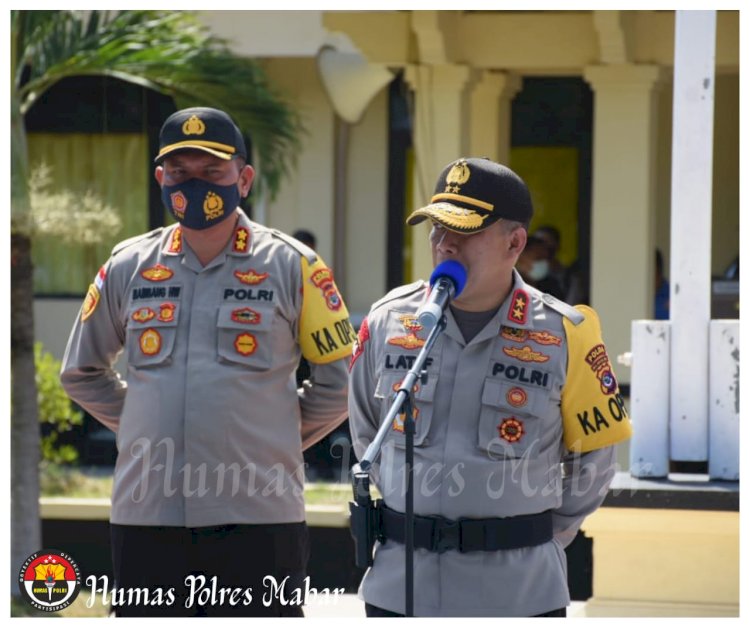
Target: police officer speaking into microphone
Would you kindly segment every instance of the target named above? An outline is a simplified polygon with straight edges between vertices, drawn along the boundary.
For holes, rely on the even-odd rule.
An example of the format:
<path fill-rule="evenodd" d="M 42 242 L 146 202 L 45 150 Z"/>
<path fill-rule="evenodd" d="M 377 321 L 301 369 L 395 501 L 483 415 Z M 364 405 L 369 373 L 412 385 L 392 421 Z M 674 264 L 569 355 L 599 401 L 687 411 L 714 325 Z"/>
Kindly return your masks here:
<path fill-rule="evenodd" d="M 354 333 L 331 271 L 314 251 L 289 236 L 251 221 L 238 205 L 249 192 L 254 178 L 241 132 L 226 112 L 204 106 L 174 112 L 163 124 L 155 169 L 165 207 L 178 222 L 118 244 L 91 284 L 68 342 L 60 377 L 68 394 L 104 425 L 116 432 L 118 453 L 114 475 L 111 517 L 114 584 L 121 593 L 115 608 L 119 616 L 278 616 L 303 614 L 297 590 L 304 584 L 308 548 L 303 495 L 304 471 L 302 451 L 336 428 L 346 417 L 347 369 Z M 311 364 L 309 377 L 298 390 L 294 373 L 302 355 Z M 125 382 L 112 365 L 124 349 L 128 363 Z"/>
<path fill-rule="evenodd" d="M 446 327 L 427 358 L 424 376 L 415 384 L 414 527 L 414 612 L 415 616 L 564 616 L 569 601 L 565 548 L 575 536 L 584 518 L 598 508 L 614 475 L 615 444 L 630 437 L 631 425 L 602 339 L 599 318 L 590 307 L 569 305 L 526 284 L 514 267 L 526 243 L 532 205 L 527 186 L 513 170 L 484 158 L 462 158 L 444 167 L 430 202 L 407 218 L 410 225 L 431 220 L 430 243 L 434 265 L 453 259 L 467 270 L 466 284 L 445 309 Z M 361 326 L 350 364 L 349 419 L 355 451 L 360 458 L 374 437 L 396 391 L 428 334 L 417 315 L 428 297 L 428 284 L 419 281 L 395 289 L 373 305 Z M 402 418 L 396 415 L 372 473 L 382 496 L 373 562 L 360 587 L 368 616 L 399 616 L 405 613 L 404 583 L 405 439 Z"/>

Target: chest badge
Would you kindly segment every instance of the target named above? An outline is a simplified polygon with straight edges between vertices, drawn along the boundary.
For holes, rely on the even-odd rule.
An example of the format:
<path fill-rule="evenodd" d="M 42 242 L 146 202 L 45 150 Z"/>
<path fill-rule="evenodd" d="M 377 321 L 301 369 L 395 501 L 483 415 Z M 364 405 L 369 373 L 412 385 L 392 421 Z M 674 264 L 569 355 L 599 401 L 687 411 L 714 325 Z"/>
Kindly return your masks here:
<path fill-rule="evenodd" d="M 246 324 L 259 324 L 261 321 L 261 314 L 258 312 L 248 307 L 234 309 L 231 313 L 231 319 L 235 322 Z"/>
<path fill-rule="evenodd" d="M 520 441 L 525 434 L 523 422 L 515 417 L 509 417 L 502 420 L 502 422 L 497 426 L 499 437 L 509 443 L 515 443 Z"/>
<path fill-rule="evenodd" d="M 162 341 L 159 332 L 154 329 L 147 329 L 140 335 L 139 343 L 141 350 L 145 355 L 154 355 L 160 352 Z"/>
<path fill-rule="evenodd" d="M 251 355 L 257 350 L 257 340 L 253 334 L 247 332 L 238 334 L 234 342 L 235 349 L 240 355 L 247 356 Z"/>
<path fill-rule="evenodd" d="M 388 339 L 388 344 L 390 344 L 411 350 L 420 348 L 424 345 L 426 341 L 417 337 L 415 334 L 410 334 L 406 336 L 399 336 Z"/>
<path fill-rule="evenodd" d="M 148 281 L 159 282 L 170 279 L 175 274 L 172 270 L 161 264 L 157 264 L 141 272 L 141 276 Z"/>
<path fill-rule="evenodd" d="M 156 317 L 154 310 L 149 307 L 141 307 L 132 314 L 131 319 L 139 323 L 145 323 Z"/>
<path fill-rule="evenodd" d="M 269 273 L 257 273 L 254 269 L 250 269 L 244 272 L 236 269 L 233 274 L 241 283 L 249 285 L 258 285 L 268 278 Z"/>
<path fill-rule="evenodd" d="M 532 350 L 530 346 L 526 345 L 522 347 L 503 347 L 503 352 L 509 356 L 524 362 L 534 362 L 541 363 L 546 362 L 551 358 L 548 355 Z"/>
<path fill-rule="evenodd" d="M 561 346 L 562 338 L 552 334 L 545 330 L 540 331 L 529 331 L 528 336 L 529 340 L 541 345 L 548 345 Z"/>
<path fill-rule="evenodd" d="M 512 406 L 517 408 L 525 406 L 527 402 L 528 398 L 526 391 L 519 387 L 512 387 L 506 394 L 506 400 L 508 404 Z"/>
<path fill-rule="evenodd" d="M 174 303 L 167 302 L 160 304 L 159 309 L 158 320 L 162 322 L 173 322 L 175 314 L 176 306 Z"/>

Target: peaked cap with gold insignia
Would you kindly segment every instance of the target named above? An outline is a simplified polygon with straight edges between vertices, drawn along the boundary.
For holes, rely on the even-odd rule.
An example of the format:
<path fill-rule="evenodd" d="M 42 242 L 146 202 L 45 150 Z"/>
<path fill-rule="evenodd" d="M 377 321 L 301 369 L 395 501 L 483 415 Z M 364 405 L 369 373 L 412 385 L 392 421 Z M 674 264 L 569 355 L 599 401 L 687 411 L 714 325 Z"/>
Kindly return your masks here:
<path fill-rule="evenodd" d="M 222 159 L 229 160 L 237 156 L 247 158 L 247 152 L 242 134 L 229 115 L 223 111 L 207 107 L 194 107 L 175 112 L 165 121 L 160 132 L 159 141 L 160 150 L 154 162 L 160 163 L 169 155 L 177 151 L 189 149 L 204 151 Z"/>
<path fill-rule="evenodd" d="M 463 234 L 479 232 L 500 219 L 522 222 L 527 225 L 534 213 L 528 188 L 522 179 L 509 168 L 485 158 L 461 158 L 447 165 L 440 174 L 430 204 L 413 212 L 407 219 L 407 224 L 415 225 L 429 218 L 439 223 L 449 230 Z"/>

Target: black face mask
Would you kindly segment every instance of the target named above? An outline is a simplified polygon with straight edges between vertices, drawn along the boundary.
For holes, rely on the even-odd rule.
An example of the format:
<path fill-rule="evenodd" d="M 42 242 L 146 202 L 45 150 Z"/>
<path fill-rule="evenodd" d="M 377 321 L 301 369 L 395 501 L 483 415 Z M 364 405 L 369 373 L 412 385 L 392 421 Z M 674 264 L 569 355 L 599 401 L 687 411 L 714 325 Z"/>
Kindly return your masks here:
<path fill-rule="evenodd" d="M 182 183 L 171 186 L 163 185 L 162 190 L 162 200 L 166 208 L 178 222 L 188 228 L 198 230 L 206 229 L 219 223 L 231 215 L 239 205 L 241 197 L 236 183 L 224 186 L 211 183 L 202 179 L 192 178 Z"/>

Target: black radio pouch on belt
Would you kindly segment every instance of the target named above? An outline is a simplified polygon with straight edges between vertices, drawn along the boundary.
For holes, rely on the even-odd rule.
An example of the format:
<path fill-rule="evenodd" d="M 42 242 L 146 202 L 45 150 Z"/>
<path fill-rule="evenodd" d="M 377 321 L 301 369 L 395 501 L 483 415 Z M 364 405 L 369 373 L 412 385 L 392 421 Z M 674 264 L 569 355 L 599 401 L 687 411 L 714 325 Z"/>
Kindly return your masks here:
<path fill-rule="evenodd" d="M 358 568 L 365 569 L 373 564 L 373 549 L 375 540 L 381 536 L 380 506 L 381 500 L 372 500 L 370 495 L 369 474 L 364 472 L 354 473 L 352 477 L 354 500 L 349 503 L 351 532 L 355 547 L 355 563 Z"/>

